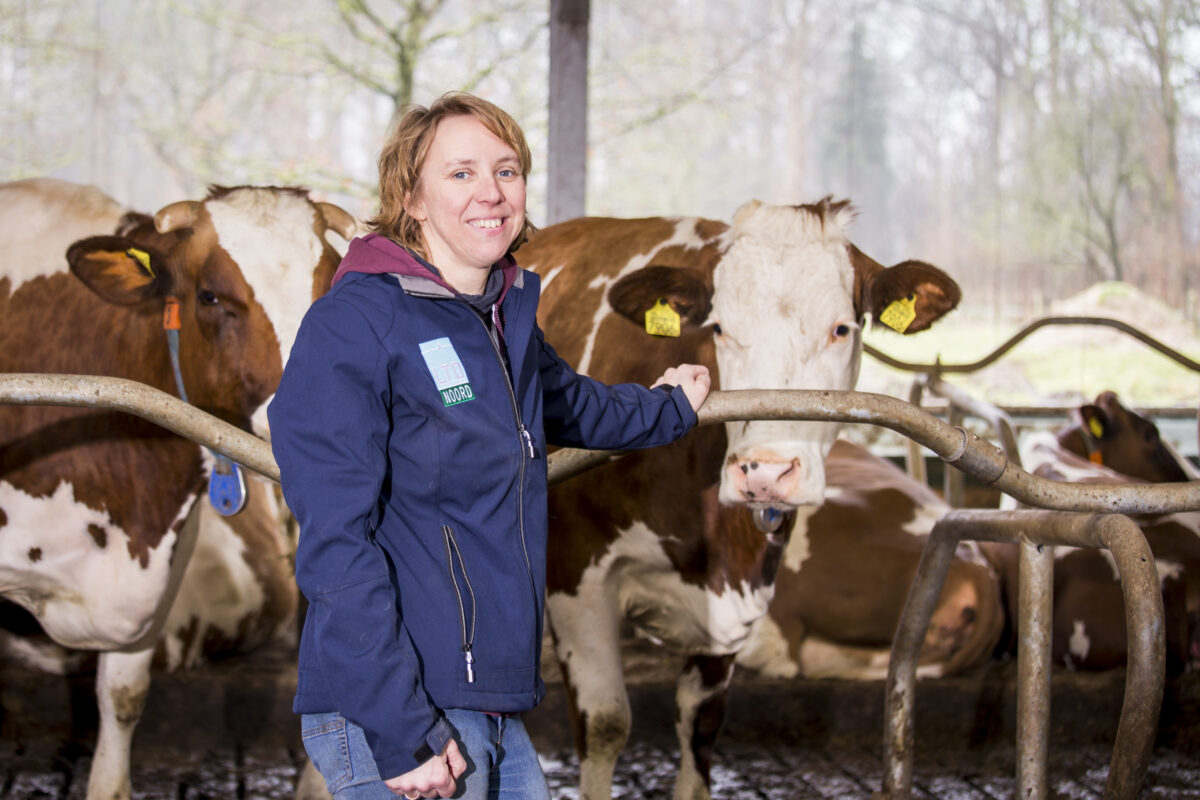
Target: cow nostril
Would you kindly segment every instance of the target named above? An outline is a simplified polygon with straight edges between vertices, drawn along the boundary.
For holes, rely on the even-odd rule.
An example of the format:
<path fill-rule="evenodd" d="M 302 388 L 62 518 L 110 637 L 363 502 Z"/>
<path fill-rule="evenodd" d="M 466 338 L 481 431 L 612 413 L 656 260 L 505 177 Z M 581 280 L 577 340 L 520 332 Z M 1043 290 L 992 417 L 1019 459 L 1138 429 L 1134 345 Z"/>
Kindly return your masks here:
<path fill-rule="evenodd" d="M 741 464 L 741 470 L 744 474 L 748 474 L 749 470 L 749 466 L 745 464 Z"/>
<path fill-rule="evenodd" d="M 975 622 L 976 618 L 976 610 L 972 607 L 967 607 L 962 610 L 962 615 L 963 621 L 967 624 L 971 624 Z"/>
<path fill-rule="evenodd" d="M 750 468 L 753 469 L 757 470 L 759 467 L 759 463 L 756 461 L 750 463 Z"/>

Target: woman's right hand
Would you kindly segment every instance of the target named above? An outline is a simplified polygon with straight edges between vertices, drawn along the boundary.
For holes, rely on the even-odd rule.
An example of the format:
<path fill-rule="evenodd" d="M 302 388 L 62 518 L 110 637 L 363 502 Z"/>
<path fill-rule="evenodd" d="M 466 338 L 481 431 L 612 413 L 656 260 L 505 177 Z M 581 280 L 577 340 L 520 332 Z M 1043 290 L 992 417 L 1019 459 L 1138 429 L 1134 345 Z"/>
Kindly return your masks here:
<path fill-rule="evenodd" d="M 418 798 L 449 798 L 456 792 L 456 780 L 465 772 L 466 764 L 455 740 L 451 739 L 440 755 L 435 756 L 411 771 L 385 781 L 389 789 L 398 796 L 414 800 Z"/>

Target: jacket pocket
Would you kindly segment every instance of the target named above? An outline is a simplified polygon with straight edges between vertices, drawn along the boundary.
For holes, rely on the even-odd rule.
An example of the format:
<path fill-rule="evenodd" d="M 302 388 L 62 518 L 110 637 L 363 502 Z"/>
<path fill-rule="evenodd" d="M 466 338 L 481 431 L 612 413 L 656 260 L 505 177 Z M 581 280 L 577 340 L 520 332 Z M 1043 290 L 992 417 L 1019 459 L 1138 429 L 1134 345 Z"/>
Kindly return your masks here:
<path fill-rule="evenodd" d="M 475 683 L 475 677 L 473 649 L 477 612 L 476 599 L 463 556 L 450 525 L 442 525 L 442 532 L 445 546 L 448 572 L 457 600 L 461 637 L 461 644 L 467 683 Z"/>

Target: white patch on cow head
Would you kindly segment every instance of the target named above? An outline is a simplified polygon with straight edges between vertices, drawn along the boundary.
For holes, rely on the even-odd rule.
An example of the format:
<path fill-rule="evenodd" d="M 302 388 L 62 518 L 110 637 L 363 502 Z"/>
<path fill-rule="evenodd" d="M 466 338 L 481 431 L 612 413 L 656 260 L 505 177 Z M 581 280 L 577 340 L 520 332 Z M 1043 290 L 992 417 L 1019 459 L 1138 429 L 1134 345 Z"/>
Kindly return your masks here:
<path fill-rule="evenodd" d="M 722 389 L 797 389 L 850 390 L 856 383 L 861 353 L 861 332 L 853 301 L 854 275 L 843 227 L 850 219 L 848 210 L 824 221 L 806 208 L 751 203 L 739 210 L 729 236 L 731 244 L 715 270 L 711 319 L 718 327 L 716 353 Z M 728 448 L 720 492 L 720 501 L 791 507 L 821 502 L 825 482 L 823 463 L 840 428 L 837 424 L 803 421 L 727 422 Z"/>
<path fill-rule="evenodd" d="M 313 275 L 323 253 L 323 242 L 314 230 L 315 207 L 304 196 L 296 192 L 256 187 L 240 187 L 217 199 L 208 200 L 205 204 L 220 245 L 239 266 L 243 276 L 272 325 L 281 348 L 282 363 L 286 363 L 302 318 L 312 301 Z"/>
<path fill-rule="evenodd" d="M 71 484 L 60 483 L 52 495 L 36 498 L 0 480 L 0 505 L 9 519 L 0 540 L 0 593 L 34 613 L 48 634 L 63 646 L 92 649 L 111 649 L 133 643 L 149 629 L 169 579 L 171 555 L 178 536 L 169 531 L 144 566 L 129 552 L 129 536 L 114 524 L 106 512 L 97 511 L 76 500 Z"/>

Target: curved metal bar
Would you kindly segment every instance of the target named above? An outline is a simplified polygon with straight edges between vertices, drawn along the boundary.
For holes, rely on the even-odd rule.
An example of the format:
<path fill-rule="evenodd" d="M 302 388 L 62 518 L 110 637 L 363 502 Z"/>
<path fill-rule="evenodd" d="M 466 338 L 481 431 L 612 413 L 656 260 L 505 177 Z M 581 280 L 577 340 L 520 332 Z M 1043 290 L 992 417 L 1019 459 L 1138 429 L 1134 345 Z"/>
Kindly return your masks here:
<path fill-rule="evenodd" d="M 876 424 L 917 440 L 951 464 L 1031 506 L 1054 509 L 1126 513 L 1164 513 L 1200 509 L 1200 482 L 1144 485 L 1067 484 L 1036 477 L 1011 464 L 1000 449 L 961 428 L 951 427 L 927 412 L 894 397 L 870 393 L 810 390 L 742 390 L 712 392 L 699 414 L 701 425 L 738 420 L 804 420 Z M 268 443 L 154 388 L 124 379 L 86 376 L 0 373 L 0 403 L 112 408 L 140 416 L 218 452 L 277 482 L 280 476 Z M 558 463 L 566 461 L 571 475 L 611 459 L 614 452 L 559 450 L 548 459 L 551 482 L 566 480 Z"/>
<path fill-rule="evenodd" d="M 1193 360 L 1124 322 L 1110 318 L 1083 316 L 1059 316 L 1039 319 L 1027 325 L 986 356 L 976 362 L 957 364 L 943 364 L 939 361 L 932 364 L 915 364 L 901 361 L 885 354 L 865 342 L 863 348 L 865 352 L 888 366 L 901 370 L 937 374 L 974 372 L 989 366 L 1031 334 L 1041 328 L 1054 325 L 1094 325 L 1114 328 L 1138 340 L 1192 371 L 1200 373 L 1200 363 Z"/>
<path fill-rule="evenodd" d="M 1116 560 L 1124 594 L 1128 635 L 1126 688 L 1104 797 L 1135 799 L 1143 783 L 1157 728 L 1165 680 L 1165 633 L 1162 600 L 1154 558 L 1139 528 L 1126 516 L 1029 510 L 955 510 L 936 523 L 928 539 L 895 636 L 886 684 L 883 795 L 890 798 L 911 797 L 914 736 L 913 712 L 917 664 L 921 646 L 956 545 L 962 539 L 1016 542 L 1021 545 L 1049 544 L 1108 549 Z M 1044 798 L 1049 702 L 1049 680 L 1027 680 L 1043 653 L 1037 652 L 1029 667 L 1022 668 L 1018 716 L 1027 723 L 1021 734 L 1018 770 L 1020 797 Z M 1046 599 L 1038 599 L 1049 588 L 1022 586 L 1022 631 L 1029 622 L 1033 627 L 1033 649 L 1043 651 L 1049 646 L 1048 632 L 1039 620 L 1026 620 L 1025 609 L 1045 610 Z M 1022 577 L 1039 577 L 1033 569 L 1022 571 Z M 1028 644 L 1023 632 L 1021 646 Z M 1028 592 L 1032 601 L 1023 602 Z"/>
<path fill-rule="evenodd" d="M 146 419 L 226 456 L 274 481 L 279 482 L 279 471 L 267 442 L 156 388 L 131 380 L 110 377 L 50 374 L 10 373 L 0 375 L 0 404 L 31 405 L 57 405 L 75 407 L 101 407 L 123 411 Z"/>

